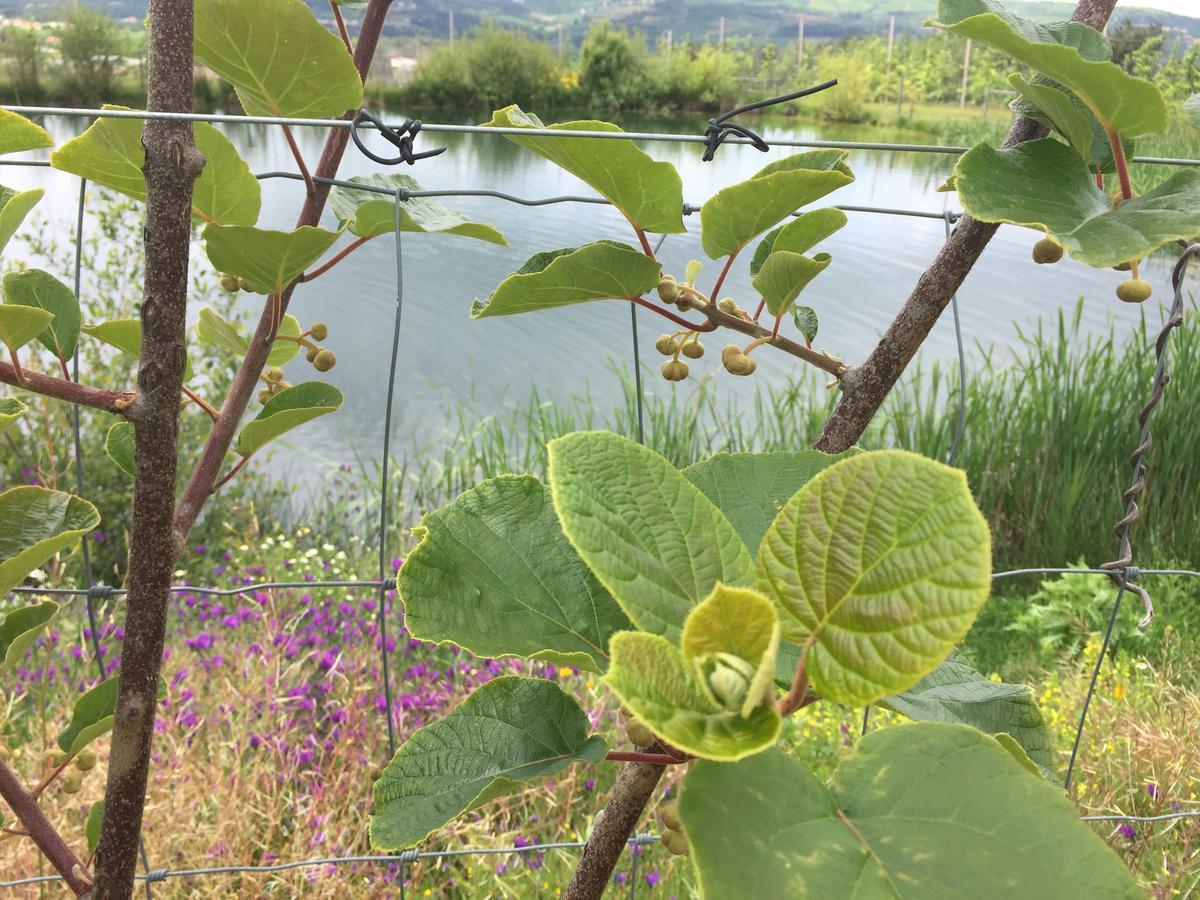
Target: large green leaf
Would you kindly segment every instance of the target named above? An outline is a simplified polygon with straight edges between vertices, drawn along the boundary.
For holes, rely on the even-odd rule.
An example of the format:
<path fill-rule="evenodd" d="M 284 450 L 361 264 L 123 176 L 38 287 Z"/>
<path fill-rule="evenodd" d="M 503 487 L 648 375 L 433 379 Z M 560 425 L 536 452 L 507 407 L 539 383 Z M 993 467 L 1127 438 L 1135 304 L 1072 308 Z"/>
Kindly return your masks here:
<path fill-rule="evenodd" d="M 515 273 L 504 280 L 486 301 L 474 300 L 471 318 L 506 315 L 552 308 L 595 300 L 639 297 L 656 287 L 661 274 L 661 264 L 630 246 L 612 241 L 600 241 L 577 247 L 535 254 Z"/>
<path fill-rule="evenodd" d="M 1019 74 L 1015 73 L 1009 77 L 1009 83 L 1048 123 L 1066 139 L 1089 167 L 1093 162 L 1092 146 L 1094 137 L 1091 122 L 1085 113 L 1077 109 L 1070 96 L 1062 90 L 1048 84 L 1027 80 Z"/>
<path fill-rule="evenodd" d="M 41 127 L 22 116 L 9 110 L 0 108 L 0 154 L 5 154 L 52 147 L 53 141 L 50 135 Z"/>
<path fill-rule="evenodd" d="M 106 455 L 121 469 L 130 477 L 134 477 L 136 472 L 135 459 L 135 435 L 134 426 L 129 422 L 117 422 L 107 431 L 105 447 Z"/>
<path fill-rule="evenodd" d="M 249 456 L 270 441 L 295 428 L 313 419 L 333 412 L 340 408 L 344 398 L 341 392 L 331 385 L 321 382 L 305 382 L 280 391 L 271 397 L 255 418 L 244 426 L 237 440 L 236 451 L 243 456 Z"/>
<path fill-rule="evenodd" d="M 788 223 L 778 227 L 767 233 L 757 247 L 750 265 L 751 276 L 757 275 L 763 264 L 773 251 L 778 250 L 803 254 L 847 224 L 848 218 L 844 212 L 834 207 L 826 207 L 801 214 Z"/>
<path fill-rule="evenodd" d="M 62 145 L 51 155 L 51 164 L 57 169 L 75 174 L 125 194 L 137 200 L 145 201 L 146 189 L 143 171 L 145 156 L 141 140 L 142 122 L 136 119 L 98 118 L 84 133 Z M 260 184 L 229 139 L 210 123 L 194 123 L 193 130 L 197 148 L 205 159 L 205 165 L 193 188 L 192 197 L 193 215 L 203 223 L 217 222 L 232 225 L 253 225 L 259 216 L 261 193 Z M 106 110 L 124 110 L 128 107 L 105 105 Z"/>
<path fill-rule="evenodd" d="M 280 292 L 329 249 L 342 233 L 305 225 L 291 232 L 260 229 L 251 227 L 210 224 L 202 232 L 208 257 L 218 271 L 246 279 L 252 292 L 270 294 Z"/>
<path fill-rule="evenodd" d="M 38 341 L 61 360 L 66 360 L 74 354 L 80 328 L 80 305 L 72 290 L 52 275 L 38 268 L 6 273 L 3 278 L 4 303 L 42 309 L 52 314 L 53 319 L 37 337 Z"/>
<path fill-rule="evenodd" d="M 44 190 L 39 188 L 18 192 L 0 185 L 0 252 L 4 249 L 15 234 L 28 214 L 44 195 Z"/>
<path fill-rule="evenodd" d="M 965 726 L 922 723 L 876 730 L 864 737 L 838 768 L 828 788 L 803 763 L 772 750 L 731 765 L 701 761 L 685 776 L 679 810 L 689 839 L 703 898 L 887 898 L 891 900 L 1062 900 L 1132 900 L 1145 896 L 1120 858 L 1083 822 L 1063 791 L 1032 775 L 998 741 Z M 737 840 L 730 839 L 731 823 L 738 823 Z"/>
<path fill-rule="evenodd" d="M 638 628 L 678 641 L 685 618 L 696 603 L 708 596 L 717 584 L 748 585 L 752 582 L 752 561 L 745 546 L 718 508 L 662 456 L 628 439 L 606 432 L 580 432 L 556 439 L 548 445 L 550 483 L 557 512 L 568 540 Z"/>
<path fill-rule="evenodd" d="M 100 522 L 99 513 L 91 503 L 73 495 L 36 486 L 19 486 L 0 493 L 0 598 L 21 583 L 27 575 L 55 554 L 75 543 L 81 536 L 94 529 Z"/>
<path fill-rule="evenodd" d="M 118 676 L 113 676 L 90 688 L 75 703 L 70 721 L 57 737 L 57 745 L 66 755 L 75 755 L 96 739 L 112 730 L 118 691 Z M 160 677 L 156 694 L 159 700 L 166 698 L 166 683 Z"/>
<path fill-rule="evenodd" d="M 0 343 L 13 352 L 41 335 L 50 325 L 54 318 L 54 314 L 42 308 L 5 304 L 0 306 Z"/>
<path fill-rule="evenodd" d="M 762 751 L 774 743 L 781 727 L 781 718 L 772 703 L 758 705 L 746 716 L 717 702 L 676 646 L 660 636 L 637 632 L 621 632 L 611 641 L 612 663 L 604 680 L 631 712 L 657 735 L 678 749 L 702 758 L 721 760 L 736 760 Z"/>
<path fill-rule="evenodd" d="M 507 246 L 507 242 L 502 233 L 491 225 L 472 221 L 463 214 L 430 197 L 410 197 L 400 202 L 401 232 L 442 233 L 467 237 Z M 373 191 L 349 188 L 339 185 L 330 194 L 330 205 L 336 216 L 351 233 L 361 237 L 373 237 L 394 232 L 396 227 L 396 198 Z M 390 190 L 421 191 L 421 185 L 412 177 L 403 173 L 381 174 L 352 177 L 349 182 Z"/>
<path fill-rule="evenodd" d="M 362 106 L 362 83 L 352 59 L 342 41 L 318 22 L 310 8 L 301 0 L 195 0 L 194 50 L 196 58 L 234 86 L 243 109 L 250 115 L 317 118 L 336 118 L 347 110 Z"/>
<path fill-rule="evenodd" d="M 196 328 L 197 337 L 203 342 L 220 347 L 238 356 L 244 356 L 250 344 L 239 325 L 224 318 L 210 307 L 206 306 L 199 310 Z M 298 355 L 300 346 L 297 342 L 277 338 L 273 343 L 266 362 L 267 366 L 283 366 Z M 283 314 L 278 331 L 279 335 L 299 336 L 302 332 L 299 321 L 290 314 Z"/>
<path fill-rule="evenodd" d="M 1044 230 L 1077 259 L 1092 266 L 1105 267 L 1140 258 L 1170 242 L 1189 239 L 1200 233 L 1200 172 L 1182 170 L 1149 192 L 1114 206 L 1099 188 L 1078 155 L 1056 139 L 1041 139 L 998 151 L 982 143 L 961 156 L 955 171 L 959 199 L 970 214 L 981 221 L 1011 223 Z"/>
<path fill-rule="evenodd" d="M 685 468 L 682 474 L 712 501 L 729 521 L 752 553 L 757 552 L 763 536 L 785 502 L 816 474 L 841 459 L 860 453 L 857 447 L 839 454 L 826 454 L 816 450 L 782 451 L 755 453 L 720 453 Z"/>
<path fill-rule="evenodd" d="M 990 734 L 1009 734 L 1043 771 L 1053 774 L 1055 765 L 1053 751 L 1045 721 L 1029 686 L 992 681 L 980 674 L 956 654 L 952 654 L 932 672 L 907 691 L 886 698 L 879 703 L 914 720 L 966 724 Z"/>
<path fill-rule="evenodd" d="M 27 410 L 27 406 L 15 397 L 0 397 L 0 434 L 2 434 L 22 416 Z"/>
<path fill-rule="evenodd" d="M 963 472 L 905 451 L 889 450 L 856 455 L 830 466 L 811 479 L 784 507 L 762 541 L 757 562 L 757 586 L 779 606 L 785 639 L 808 648 L 805 662 L 810 683 L 817 694 L 835 702 L 859 706 L 908 689 L 939 664 L 967 632 L 988 595 L 990 583 L 990 537 L 985 520 L 974 503 Z"/>
<path fill-rule="evenodd" d="M 679 174 L 671 163 L 655 161 L 629 139 L 506 135 L 516 144 L 540 155 L 583 180 L 611 202 L 635 226 L 647 232 L 664 234 L 684 232 L 682 186 Z M 621 128 L 608 122 L 587 120 L 544 125 L 538 117 L 513 105 L 494 112 L 492 118 L 485 126 L 522 129 L 543 129 L 575 131 L 620 132 Z"/>
<path fill-rule="evenodd" d="M 827 267 L 833 258 L 827 253 L 819 253 L 812 257 L 793 252 L 777 250 L 770 254 L 753 280 L 753 286 L 766 303 L 766 308 L 771 315 L 779 316 L 787 312 L 796 299 L 809 283 Z"/>
<path fill-rule="evenodd" d="M 1151 82 L 1131 76 L 1111 61 L 1085 58 L 1078 48 L 1082 45 L 1096 46 L 1096 38 L 1088 35 L 1078 23 L 1043 26 L 1008 12 L 992 0 L 939 0 L 938 19 L 926 23 L 997 48 L 1015 61 L 1027 65 L 1073 91 L 1103 123 L 1121 135 L 1131 137 L 1164 131 L 1170 119 L 1161 92 Z"/>
<path fill-rule="evenodd" d="M 576 762 L 597 762 L 606 754 L 606 744 L 600 736 L 587 736 L 588 718 L 575 701 L 548 680 L 505 676 L 484 684 L 447 715 L 417 730 L 401 747 L 374 785 L 374 811 L 370 823 L 371 847 L 391 852 L 417 844 L 461 813 L 519 788 L 521 782 L 544 779 Z"/>
<path fill-rule="evenodd" d="M 854 177 L 845 162 L 846 152 L 838 150 L 815 150 L 796 154 L 770 164 L 747 180 L 723 189 L 701 207 L 702 247 L 710 258 L 717 259 L 737 252 L 749 242 L 798 209 L 853 181 Z"/>
<path fill-rule="evenodd" d="M 562 533 L 548 490 L 533 476 L 505 475 L 485 482 L 459 496 L 451 505 L 426 515 L 417 531 L 421 543 L 406 559 L 398 578 L 398 589 L 404 603 L 406 625 L 415 638 L 456 644 L 481 657 L 512 656 L 535 657 L 602 673 L 608 666 L 608 640 L 614 633 L 632 627 L 618 605 L 579 558 Z"/>
<path fill-rule="evenodd" d="M 27 650 L 55 616 L 59 608 L 58 604 L 52 601 L 45 601 L 22 607 L 12 610 L 0 619 L 0 672 L 22 659 Z"/>

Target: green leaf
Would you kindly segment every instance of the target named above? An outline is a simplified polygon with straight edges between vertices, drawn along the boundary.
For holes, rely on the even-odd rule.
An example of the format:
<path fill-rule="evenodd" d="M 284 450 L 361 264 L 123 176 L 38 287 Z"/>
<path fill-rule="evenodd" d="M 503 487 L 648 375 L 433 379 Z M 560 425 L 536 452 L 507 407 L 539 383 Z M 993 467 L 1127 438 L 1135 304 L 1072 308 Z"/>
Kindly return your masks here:
<path fill-rule="evenodd" d="M 1079 261 L 1097 267 L 1106 267 L 1146 256 L 1159 247 L 1177 240 L 1189 240 L 1200 232 L 1200 172 L 1182 170 L 1151 191 L 1114 206 L 1099 188 L 1077 154 L 1055 139 L 1041 139 L 998 151 L 982 143 L 960 157 L 956 170 L 959 199 L 970 214 L 981 221 L 1009 223 L 1042 229 Z"/>
<path fill-rule="evenodd" d="M 370 840 L 373 848 L 391 852 L 417 844 L 460 814 L 520 788 L 520 783 L 544 779 L 578 762 L 598 762 L 607 750 L 602 737 L 587 735 L 588 719 L 575 701 L 548 680 L 505 676 L 484 684 L 447 715 L 417 730 L 401 747 L 374 785 L 374 811 L 370 823 Z"/>
<path fill-rule="evenodd" d="M 940 663 L 966 633 L 988 595 L 990 583 L 990 537 L 985 520 L 974 503 L 963 472 L 905 451 L 890 450 L 855 455 L 819 472 L 787 503 L 760 544 L 756 584 L 780 609 L 784 639 L 807 647 L 806 668 L 814 693 L 834 702 L 860 706 L 910 688 Z"/>
<path fill-rule="evenodd" d="M 818 332 L 819 322 L 815 310 L 807 306 L 793 306 L 792 311 L 794 324 L 810 345 L 815 341 Z"/>
<path fill-rule="evenodd" d="M 966 724 L 992 735 L 1006 733 L 1016 740 L 1026 754 L 1045 772 L 1053 776 L 1055 768 L 1054 753 L 1045 721 L 1029 687 L 992 681 L 981 675 L 954 652 L 946 660 L 907 691 L 883 699 L 880 704 L 914 720 Z"/>
<path fill-rule="evenodd" d="M 683 469 L 683 475 L 712 501 L 733 526 L 750 552 L 757 552 L 763 536 L 785 503 L 817 473 L 842 459 L 861 453 L 857 448 L 838 454 L 827 454 L 814 450 L 784 451 L 753 453 L 720 453 Z"/>
<path fill-rule="evenodd" d="M 505 475 L 485 482 L 459 496 L 451 505 L 426 515 L 415 533 L 421 538 L 418 546 L 406 559 L 398 578 L 398 589 L 405 605 L 405 623 L 414 637 L 437 642 L 452 642 L 481 657 L 521 656 L 602 672 L 608 667 L 608 642 L 613 633 L 633 627 L 617 604 L 580 559 L 562 533 L 548 490 L 533 476 Z"/>
<path fill-rule="evenodd" d="M 2 434 L 19 419 L 27 410 L 27 406 L 15 397 L 0 397 L 0 434 Z"/>
<path fill-rule="evenodd" d="M 0 154 L 5 154 L 52 147 L 53 141 L 50 135 L 41 127 L 22 116 L 9 110 L 0 108 Z"/>
<path fill-rule="evenodd" d="M 803 764 L 774 749 L 732 765 L 699 761 L 683 780 L 679 811 L 691 846 L 702 897 L 823 898 L 893 898 L 897 900 L 1006 900 L 1010 898 L 1087 898 L 1091 900 L 1131 900 L 1145 896 L 1120 858 L 1084 823 L 1062 790 L 1034 777 L 996 740 L 964 726 L 918 724 L 875 730 L 860 740 L 854 754 L 842 761 L 828 788 Z M 733 841 L 730 836 L 731 823 L 744 823 Z"/>
<path fill-rule="evenodd" d="M 55 616 L 59 608 L 58 604 L 52 601 L 44 601 L 40 603 L 14 609 L 0 620 L 0 672 L 22 659 L 26 651 Z"/>
<path fill-rule="evenodd" d="M 774 250 L 795 252 L 803 254 L 847 224 L 848 220 L 844 212 L 836 208 L 828 207 L 803 213 L 788 223 L 769 232 L 758 245 L 750 265 L 751 276 L 757 275 L 763 264 Z"/>
<path fill-rule="evenodd" d="M 305 225 L 291 232 L 260 229 L 243 226 L 228 226 L 211 224 L 205 227 L 202 235 L 208 257 L 218 271 L 247 279 L 253 292 L 264 294 L 279 293 L 329 249 L 342 233 Z"/>
<path fill-rule="evenodd" d="M 715 505 L 662 456 L 628 439 L 606 432 L 580 432 L 556 439 L 548 444 L 549 478 L 555 507 L 568 540 L 638 628 L 678 641 L 684 621 L 694 605 L 709 594 L 718 583 L 749 586 L 752 580 L 752 560 L 737 533 Z"/>
<path fill-rule="evenodd" d="M 1130 75 L 1107 59 L 1087 59 L 1080 51 L 1079 46 L 1097 47 L 1097 38 L 1090 35 L 1078 23 L 1043 26 L 1008 12 L 990 0 L 940 0 L 937 19 L 925 24 L 945 29 L 996 48 L 1011 58 L 1051 78 L 1074 92 L 1103 123 L 1121 135 L 1131 137 L 1164 131 L 1169 121 L 1166 105 L 1161 93 L 1151 82 Z"/>
<path fill-rule="evenodd" d="M 783 315 L 807 285 L 828 266 L 832 259 L 828 253 L 819 253 L 811 258 L 798 253 L 777 250 L 771 253 L 752 282 L 755 289 L 766 302 L 767 309 L 773 316 Z"/>
<path fill-rule="evenodd" d="M 0 493 L 0 598 L 19 585 L 27 575 L 58 552 L 67 548 L 99 524 L 100 517 L 95 507 L 87 501 L 73 495 L 36 486 L 19 486 Z"/>
<path fill-rule="evenodd" d="M 630 246 L 613 241 L 599 241 L 576 248 L 568 248 L 537 254 L 529 259 L 518 272 L 505 279 L 486 301 L 474 300 L 471 318 L 514 314 L 576 304 L 594 300 L 639 297 L 657 286 L 661 271 L 661 264 Z"/>
<path fill-rule="evenodd" d="M 710 258 L 717 259 L 740 251 L 748 242 L 800 208 L 853 181 L 854 177 L 845 162 L 846 152 L 838 150 L 814 150 L 793 155 L 768 165 L 749 179 L 721 190 L 701 207 L 702 247 Z"/>
<path fill-rule="evenodd" d="M 6 273 L 3 278 L 4 303 L 9 304 L 37 308 L 52 314 L 53 318 L 44 331 L 37 336 L 37 340 L 61 360 L 73 357 L 80 329 L 80 305 L 72 290 L 52 275 L 38 268 Z"/>
<path fill-rule="evenodd" d="M 362 83 L 350 54 L 340 39 L 322 26 L 303 0 L 195 0 L 194 52 L 197 59 L 235 87 L 242 108 L 250 115 L 308 118 L 333 118 L 362 105 Z"/>
<path fill-rule="evenodd" d="M 655 733 L 680 750 L 707 759 L 734 760 L 760 752 L 776 741 L 781 725 L 781 719 L 773 704 L 757 705 L 748 716 L 726 708 L 715 700 L 710 689 L 701 683 L 695 668 L 686 661 L 678 648 L 661 636 L 637 632 L 621 632 L 614 636 L 610 645 L 612 660 L 604 681 L 618 696 L 623 704 Z"/>
<path fill-rule="evenodd" d="M 135 433 L 133 423 L 125 422 L 118 422 L 111 427 L 107 433 L 105 447 L 106 455 L 121 469 L 131 477 L 135 477 Z"/>
<path fill-rule="evenodd" d="M 703 262 L 693 259 L 687 264 L 685 272 L 685 283 L 693 286 L 703 267 Z"/>
<path fill-rule="evenodd" d="M 28 214 L 44 195 L 44 190 L 40 188 L 19 192 L 0 185 L 0 252 L 4 249 L 15 234 Z"/>
<path fill-rule="evenodd" d="M 507 242 L 502 233 L 491 225 L 472 221 L 459 211 L 449 208 L 434 198 L 424 197 L 411 197 L 401 202 L 401 232 L 442 233 L 467 237 L 507 246 Z M 374 237 L 394 232 L 396 227 L 396 197 L 370 191 L 339 186 L 334 188 L 330 196 L 330 206 L 339 220 L 351 233 L 361 237 Z M 368 176 L 355 176 L 348 181 L 390 190 L 421 191 L 421 185 L 412 177 L 405 174 L 376 174 Z"/>
<path fill-rule="evenodd" d="M 694 608 L 685 623 L 680 644 L 683 658 L 691 663 L 701 679 L 705 676 L 705 656 L 730 653 L 750 663 L 754 668 L 754 675 L 747 688 L 739 715 L 749 717 L 757 706 L 773 702 L 775 662 L 780 636 L 778 617 L 770 601 L 756 591 L 718 585 L 707 599 Z"/>
<path fill-rule="evenodd" d="M 1022 97 L 1035 107 L 1054 129 L 1064 136 L 1070 146 L 1078 153 L 1085 163 L 1090 165 L 1093 161 L 1092 156 L 1093 133 L 1091 123 L 1086 115 L 1075 107 L 1070 97 L 1063 91 L 1049 85 L 1027 80 L 1015 72 L 1009 78 L 1009 85 L 1019 92 Z"/>
<path fill-rule="evenodd" d="M 36 307 L 4 304 L 0 306 L 0 342 L 13 352 L 41 335 L 47 329 L 54 318 L 53 313 Z"/>
<path fill-rule="evenodd" d="M 1014 759 L 1035 776 L 1046 777 L 1044 773 L 1012 736 L 1006 733 L 998 733 L 992 736 L 1001 746 L 1012 755 Z"/>
<path fill-rule="evenodd" d="M 223 348 L 238 356 L 243 356 L 248 349 L 249 343 L 239 326 L 235 323 L 225 319 L 210 307 L 205 306 L 200 309 L 196 326 L 197 338 L 203 342 Z M 301 346 L 294 341 L 276 339 L 273 343 L 266 362 L 266 366 L 283 366 L 298 355 Z M 298 320 L 290 314 L 283 314 L 277 334 L 298 336 L 303 332 Z"/>
<path fill-rule="evenodd" d="M 62 752 L 73 757 L 93 741 L 112 730 L 114 719 L 119 677 L 114 676 L 99 683 L 88 690 L 75 702 L 71 719 L 68 724 L 58 735 L 57 743 Z M 166 682 L 160 677 L 156 695 L 159 700 L 166 698 Z"/>
<path fill-rule="evenodd" d="M 343 395 L 337 388 L 322 382 L 305 382 L 280 391 L 272 396 L 254 419 L 244 426 L 237 440 L 236 451 L 243 456 L 249 456 L 270 441 L 295 428 L 315 418 L 334 412 L 342 405 Z"/>
<path fill-rule="evenodd" d="M 683 203 L 681 178 L 672 163 L 655 161 L 630 140 L 574 137 L 522 136 L 509 134 L 509 140 L 549 160 L 584 181 L 612 203 L 634 226 L 648 232 L 667 234 L 686 232 L 682 220 Z M 591 120 L 573 121 L 545 126 L 538 117 L 513 105 L 494 112 L 492 118 L 485 126 L 515 129 L 543 129 L 576 131 L 621 132 L 620 127 L 607 122 Z"/>
<path fill-rule="evenodd" d="M 140 319 L 116 319 L 99 323 L 95 325 L 81 326 L 80 331 L 105 343 L 134 358 L 140 357 L 142 329 Z M 184 381 L 190 380 L 193 372 L 189 359 L 185 363 Z"/>
<path fill-rule="evenodd" d="M 103 799 L 93 802 L 89 808 L 84 830 L 89 854 L 93 853 L 98 845 L 103 817 L 104 801 Z"/>

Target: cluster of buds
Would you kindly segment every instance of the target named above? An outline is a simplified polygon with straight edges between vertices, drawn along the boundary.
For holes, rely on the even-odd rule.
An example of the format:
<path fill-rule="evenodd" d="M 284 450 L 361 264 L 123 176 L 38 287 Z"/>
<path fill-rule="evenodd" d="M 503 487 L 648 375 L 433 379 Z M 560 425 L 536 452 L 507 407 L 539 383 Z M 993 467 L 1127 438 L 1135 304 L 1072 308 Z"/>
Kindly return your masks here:
<path fill-rule="evenodd" d="M 703 357 L 705 351 L 697 332 L 687 331 L 661 335 L 657 340 L 655 346 L 658 352 L 671 358 L 664 362 L 661 368 L 661 373 L 666 380 L 674 382 L 682 381 L 687 378 L 689 371 L 687 364 L 680 359 L 680 355 L 694 360 Z"/>
<path fill-rule="evenodd" d="M 677 802 L 672 802 L 662 807 L 659 811 L 659 819 L 662 827 L 660 838 L 662 845 L 672 854 L 678 856 L 687 855 L 690 851 L 690 843 L 683 829 L 682 822 L 679 815 Z"/>
<path fill-rule="evenodd" d="M 260 379 L 265 383 L 265 387 L 259 392 L 258 399 L 263 406 L 276 394 L 293 386 L 283 378 L 284 374 L 282 368 L 275 366 L 270 366 L 260 374 Z"/>

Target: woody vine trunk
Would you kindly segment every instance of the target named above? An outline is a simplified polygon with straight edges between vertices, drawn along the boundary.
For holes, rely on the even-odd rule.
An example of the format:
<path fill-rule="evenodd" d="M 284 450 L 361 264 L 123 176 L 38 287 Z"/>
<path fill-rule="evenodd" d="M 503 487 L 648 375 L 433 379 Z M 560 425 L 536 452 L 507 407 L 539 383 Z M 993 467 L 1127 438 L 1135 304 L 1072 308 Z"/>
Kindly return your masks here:
<path fill-rule="evenodd" d="M 145 278 L 141 310 L 142 338 L 135 399 L 127 412 L 135 427 L 136 470 L 120 675 L 93 897 L 106 899 L 131 897 L 137 861 L 172 572 L 174 567 L 173 522 L 180 399 L 185 361 L 185 327 L 193 184 L 205 164 L 194 144 L 192 123 L 150 119 L 142 127 L 147 195 L 144 232 Z M 193 0 L 150 0 L 148 18 L 148 110 L 190 113 L 192 106 Z"/>
<path fill-rule="evenodd" d="M 840 452 L 854 446 L 997 230 L 999 225 L 982 223 L 964 215 L 928 269 L 923 273 L 908 300 L 866 362 L 845 372 L 841 381 L 842 396 L 813 447 L 826 452 Z M 643 763 L 627 763 L 618 777 L 605 812 L 596 823 L 584 849 L 582 858 L 563 897 L 567 900 L 599 900 L 611 881 L 612 873 L 660 779 L 664 768 Z M 1079 0 L 1071 18 L 1097 29 L 1104 29 L 1117 0 Z M 1046 136 L 1046 129 L 1031 119 L 1017 117 L 1003 144 L 1009 146 Z M 619 813 L 609 816 L 607 808 Z"/>

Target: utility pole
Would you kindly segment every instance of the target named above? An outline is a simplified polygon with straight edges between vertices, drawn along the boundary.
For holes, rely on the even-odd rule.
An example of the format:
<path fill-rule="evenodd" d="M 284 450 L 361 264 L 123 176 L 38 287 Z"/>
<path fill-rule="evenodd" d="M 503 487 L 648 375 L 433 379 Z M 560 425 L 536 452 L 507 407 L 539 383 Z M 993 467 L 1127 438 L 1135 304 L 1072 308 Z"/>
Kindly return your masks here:
<path fill-rule="evenodd" d="M 896 20 L 894 15 L 889 17 L 889 25 L 887 51 L 886 71 L 890 72 L 893 54 L 893 50 L 895 34 L 895 24 Z"/>
<path fill-rule="evenodd" d="M 965 107 L 969 80 L 971 51 L 972 41 L 968 38 L 966 42 L 964 57 L 962 81 L 960 95 L 960 108 Z"/>
<path fill-rule="evenodd" d="M 805 37 L 805 20 L 803 16 L 798 16 L 798 37 L 797 60 L 797 68 L 801 69 L 803 65 Z"/>
<path fill-rule="evenodd" d="M 725 17 L 721 15 L 719 23 L 718 48 L 723 51 L 725 39 Z"/>
<path fill-rule="evenodd" d="M 557 29 L 557 54 L 560 59 L 562 59 L 564 55 L 564 31 L 562 23 L 559 21 Z"/>
<path fill-rule="evenodd" d="M 452 8 L 448 13 L 448 38 L 450 46 L 453 46 L 455 41 L 455 33 L 454 12 Z"/>
<path fill-rule="evenodd" d="M 673 30 L 669 28 L 666 32 L 666 49 L 668 66 L 670 65 L 672 56 L 673 44 Z"/>

